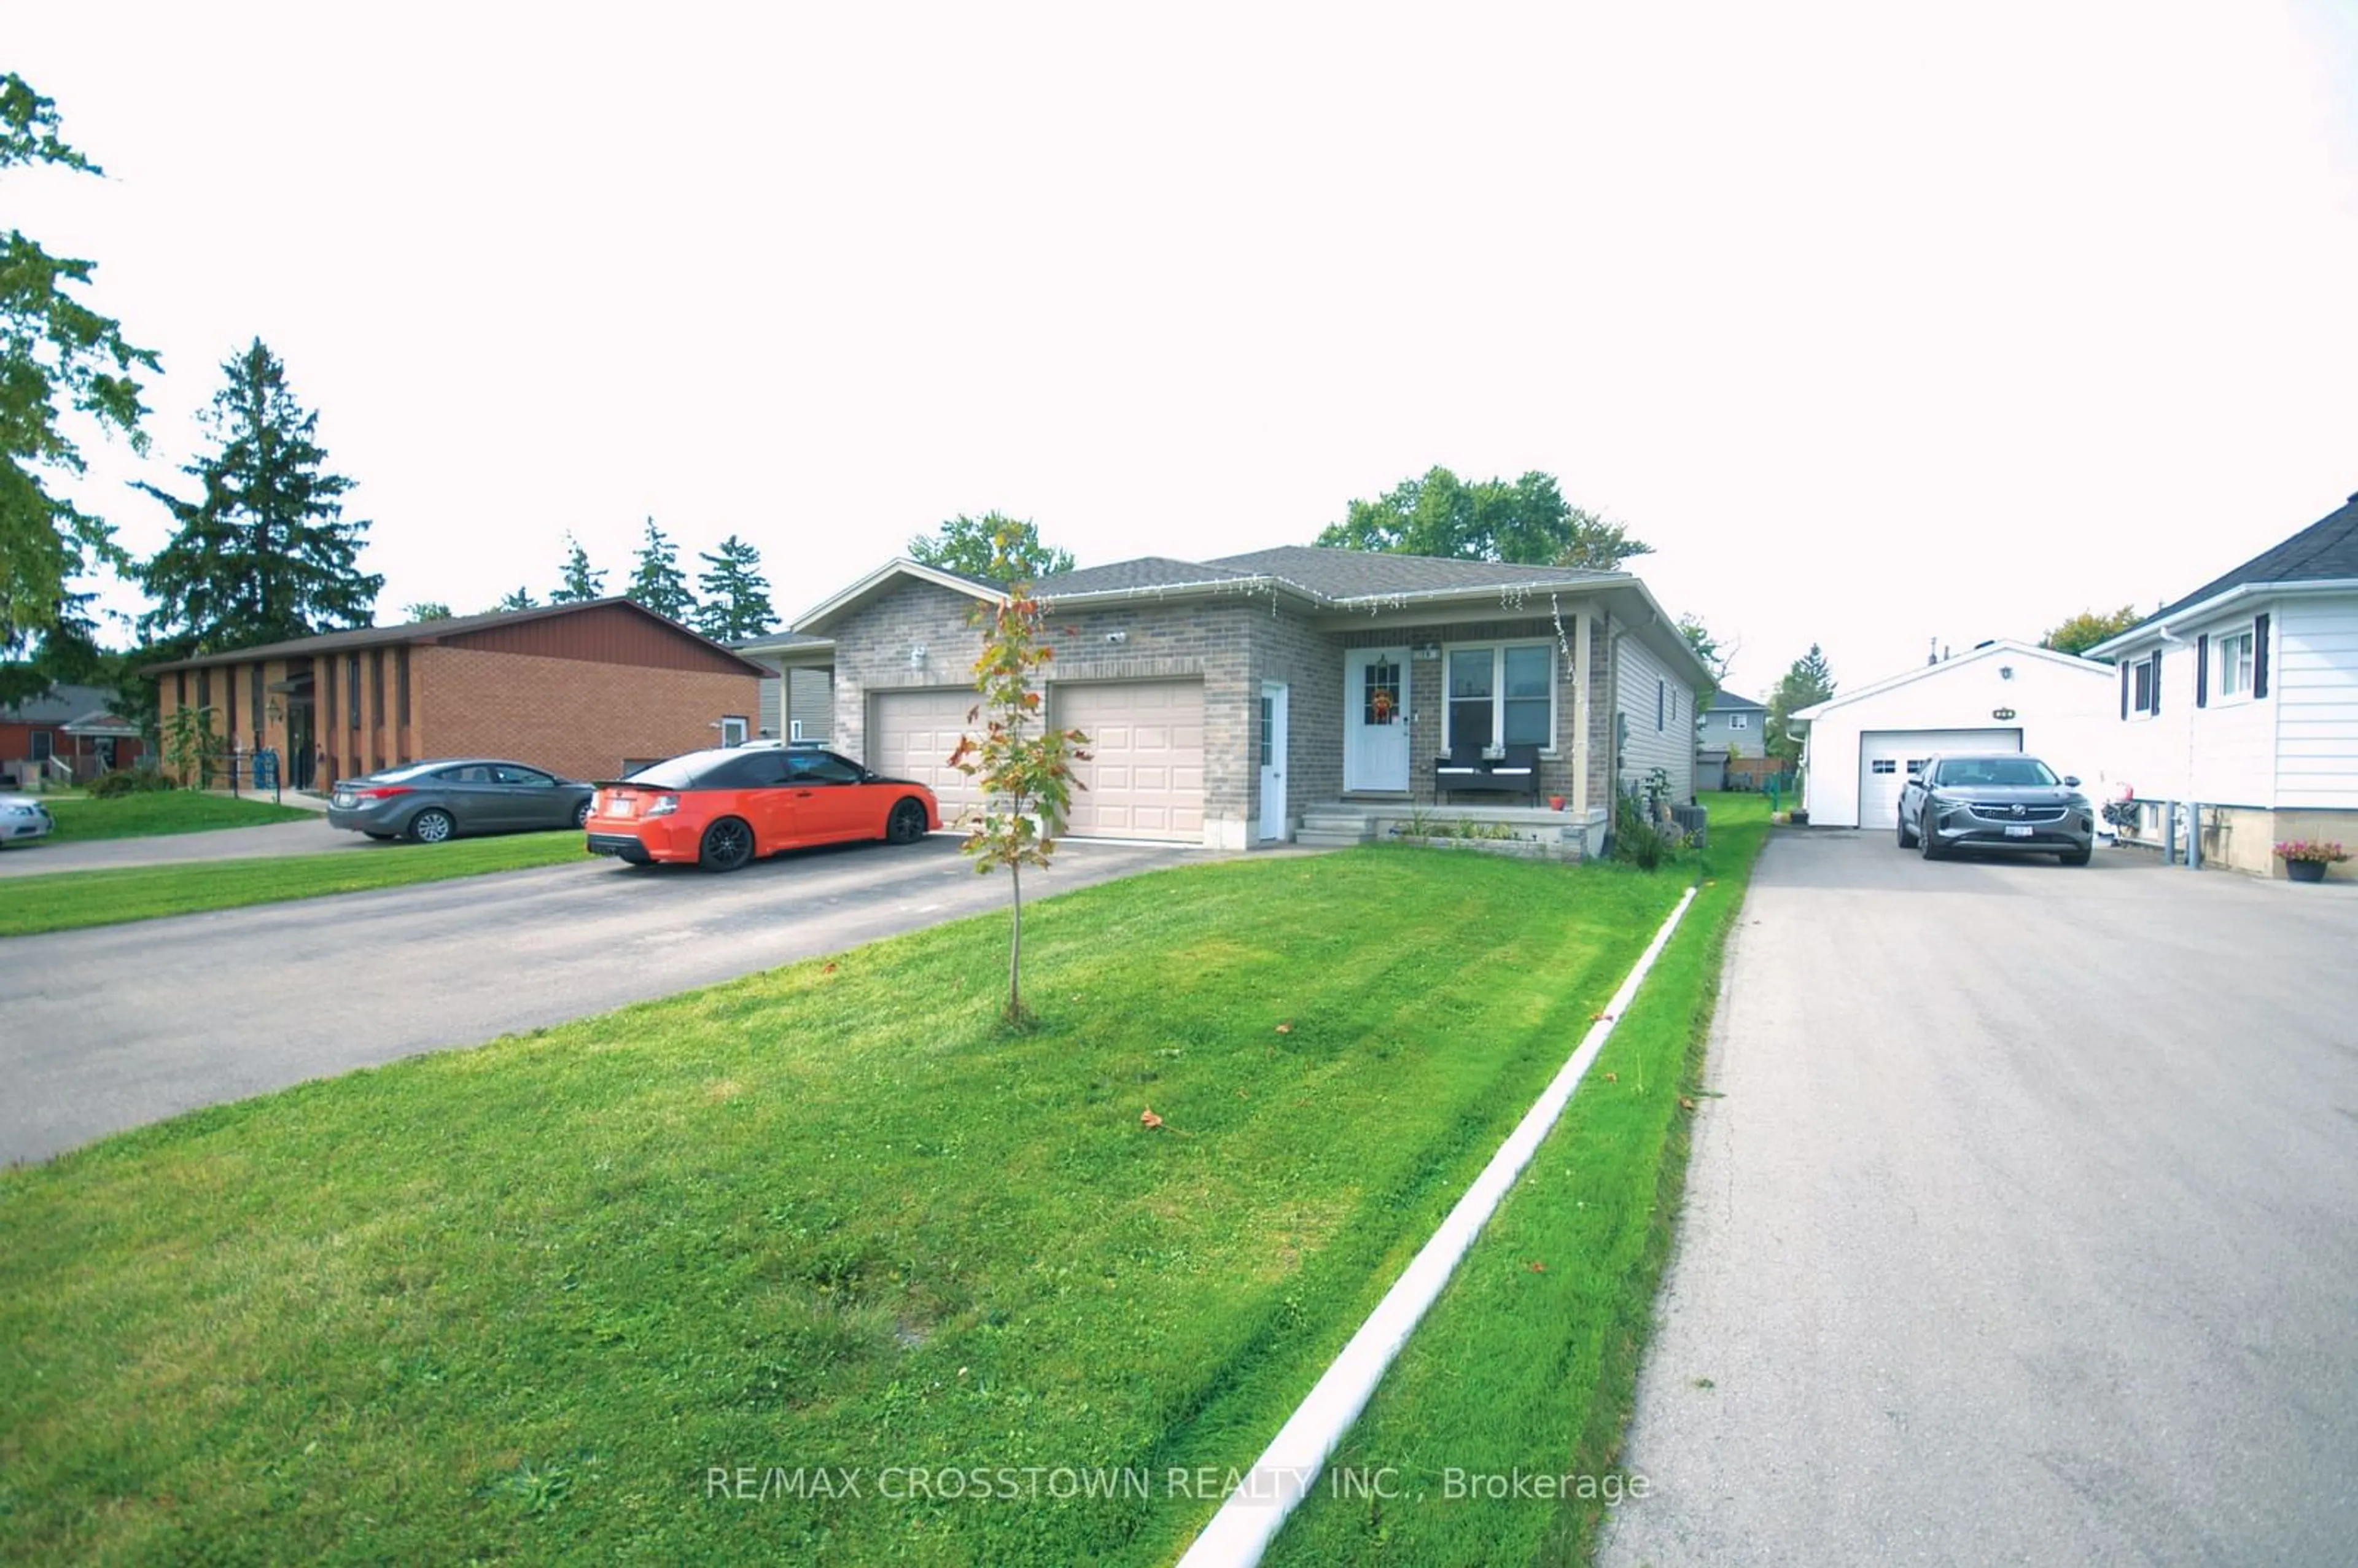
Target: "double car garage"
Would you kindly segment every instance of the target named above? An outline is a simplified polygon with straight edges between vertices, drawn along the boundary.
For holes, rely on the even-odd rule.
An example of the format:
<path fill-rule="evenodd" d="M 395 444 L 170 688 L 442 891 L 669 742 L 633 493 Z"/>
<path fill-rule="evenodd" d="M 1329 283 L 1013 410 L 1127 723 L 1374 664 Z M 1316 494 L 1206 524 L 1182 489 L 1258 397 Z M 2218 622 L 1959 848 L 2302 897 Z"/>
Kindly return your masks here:
<path fill-rule="evenodd" d="M 1199 842 L 1204 829 L 1206 765 L 1203 682 L 1193 680 L 1052 684 L 1048 700 L 1053 723 L 1087 734 L 1090 759 L 1074 767 L 1077 781 L 1066 831 L 1076 837 Z M 871 697 L 869 764 L 887 774 L 925 783 L 935 791 L 946 826 L 980 800 L 973 781 L 948 764 L 977 699 L 972 687 L 879 691 Z"/>

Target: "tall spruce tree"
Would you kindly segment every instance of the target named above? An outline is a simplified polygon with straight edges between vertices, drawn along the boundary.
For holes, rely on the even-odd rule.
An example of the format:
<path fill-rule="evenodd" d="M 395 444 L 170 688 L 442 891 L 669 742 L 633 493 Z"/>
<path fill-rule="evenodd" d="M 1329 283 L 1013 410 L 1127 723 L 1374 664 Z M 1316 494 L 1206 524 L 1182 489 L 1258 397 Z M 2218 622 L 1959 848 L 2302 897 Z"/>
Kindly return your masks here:
<path fill-rule="evenodd" d="M 696 628 L 705 635 L 723 643 L 763 635 L 773 628 L 777 619 L 768 598 L 768 584 L 760 570 L 759 551 L 732 535 L 721 542 L 715 553 L 698 553 L 708 569 L 699 575 L 698 588 L 702 600 L 697 611 Z"/>
<path fill-rule="evenodd" d="M 283 364 L 258 338 L 222 366 L 227 381 L 202 418 L 219 449 L 181 470 L 200 485 L 199 498 L 188 501 L 153 485 L 138 485 L 168 509 L 177 525 L 171 541 L 139 570 L 140 581 L 158 604 L 139 622 L 143 634 L 209 651 L 235 648 L 369 624 L 383 577 L 360 571 L 357 562 L 369 523 L 343 518 L 341 499 L 354 481 L 325 470 L 327 455 L 316 439 L 317 414 L 301 408 L 287 384 Z"/>
<path fill-rule="evenodd" d="M 38 639 L 46 644 L 27 665 L 20 689 L 0 679 L 0 701 L 36 693 L 52 679 L 77 679 L 71 668 L 95 652 L 88 595 L 71 591 L 72 580 L 101 562 L 129 566 L 108 524 L 49 491 L 45 475 L 76 477 L 85 466 L 61 419 L 70 409 L 145 448 L 138 374 L 157 370 L 156 353 L 125 342 L 118 324 L 75 298 L 72 290 L 91 281 L 92 262 L 55 255 L 13 227 L 0 233 L 0 660 L 12 660 Z M 62 139 L 54 104 L 13 71 L 0 74 L 0 172 L 31 165 L 97 174 L 102 170 Z"/>
<path fill-rule="evenodd" d="M 1802 739 L 1793 734 L 1790 723 L 1792 714 L 1829 699 L 1835 692 L 1835 682 L 1819 644 L 1813 643 L 1806 654 L 1793 662 L 1770 695 L 1765 730 L 1765 751 L 1790 765 L 1799 762 L 1803 748 Z"/>
<path fill-rule="evenodd" d="M 568 532 L 565 536 L 567 555 L 561 573 L 561 585 L 549 595 L 551 604 L 590 601 L 604 597 L 604 569 L 591 568 L 584 546 Z"/>
<path fill-rule="evenodd" d="M 494 612 L 516 611 L 536 608 L 537 602 L 527 587 L 520 587 L 502 598 L 492 608 Z"/>
<path fill-rule="evenodd" d="M 678 546 L 648 517 L 645 522 L 645 536 L 635 558 L 635 568 L 626 596 L 644 608 L 676 622 L 687 622 L 695 611 L 695 600 L 678 563 Z"/>

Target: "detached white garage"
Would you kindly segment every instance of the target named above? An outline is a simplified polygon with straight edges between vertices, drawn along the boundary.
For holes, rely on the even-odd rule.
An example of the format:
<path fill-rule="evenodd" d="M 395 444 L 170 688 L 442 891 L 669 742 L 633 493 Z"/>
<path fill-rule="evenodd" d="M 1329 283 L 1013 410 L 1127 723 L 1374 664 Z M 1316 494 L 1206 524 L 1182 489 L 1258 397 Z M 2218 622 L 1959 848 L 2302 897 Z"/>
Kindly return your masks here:
<path fill-rule="evenodd" d="M 1796 712 L 1796 725 L 1805 722 L 1803 803 L 1812 825 L 1889 829 L 1895 824 L 1898 795 L 1909 774 L 1930 755 L 1963 752 L 2029 752 L 2062 773 L 2078 775 L 2093 798 L 2102 796 L 2116 734 L 2117 681 L 2112 665 L 2003 639 Z"/>

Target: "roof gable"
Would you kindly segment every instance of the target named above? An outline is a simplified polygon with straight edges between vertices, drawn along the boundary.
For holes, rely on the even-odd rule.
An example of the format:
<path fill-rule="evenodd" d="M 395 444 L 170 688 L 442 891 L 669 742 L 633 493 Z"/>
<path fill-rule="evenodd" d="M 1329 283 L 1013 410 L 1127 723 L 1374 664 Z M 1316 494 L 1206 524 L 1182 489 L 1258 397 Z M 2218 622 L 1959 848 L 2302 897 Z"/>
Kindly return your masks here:
<path fill-rule="evenodd" d="M 1965 654 L 1914 668 L 1797 711 L 1791 717 L 1809 721 L 1833 708 L 1880 695 L 1913 683 L 1942 676 L 1997 656 L 2035 659 L 2099 676 L 2110 682 L 2114 677 L 2114 666 L 2094 660 L 2061 653 L 2011 639 L 1996 639 L 1979 645 Z"/>
<path fill-rule="evenodd" d="M 793 622 L 794 633 L 810 636 L 823 636 L 825 629 L 872 599 L 908 580 L 927 582 L 968 595 L 981 602 L 997 602 L 1005 595 L 1003 586 L 969 575 L 933 567 L 904 557 L 896 557 L 811 609 Z"/>
<path fill-rule="evenodd" d="M 496 633 L 554 619 L 614 612 L 639 617 L 676 636 L 700 645 L 727 662 L 756 675 L 765 672 L 712 640 L 623 596 L 535 607 L 531 609 L 345 630 L 277 643 L 222 651 L 146 666 L 141 673 L 148 675 L 280 658 L 302 658 L 395 644 L 420 645 L 467 640 L 492 646 L 501 638 L 479 639 L 477 633 Z"/>

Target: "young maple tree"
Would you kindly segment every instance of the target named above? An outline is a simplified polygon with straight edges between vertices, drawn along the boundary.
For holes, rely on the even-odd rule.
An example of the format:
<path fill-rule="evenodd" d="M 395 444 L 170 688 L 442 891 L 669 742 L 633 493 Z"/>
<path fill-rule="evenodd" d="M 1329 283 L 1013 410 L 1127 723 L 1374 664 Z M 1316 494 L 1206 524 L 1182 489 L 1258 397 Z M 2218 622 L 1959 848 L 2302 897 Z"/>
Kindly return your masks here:
<path fill-rule="evenodd" d="M 1003 867 L 1011 875 L 1011 914 L 1007 1022 L 1019 1027 L 1029 1019 L 1021 996 L 1021 871 L 1024 865 L 1047 867 L 1077 783 L 1071 764 L 1088 760 L 1086 734 L 1048 726 L 1035 678 L 1054 654 L 1044 637 L 1044 611 L 1026 582 L 1011 585 L 1002 600 L 978 612 L 985 632 L 984 649 L 975 666 L 979 700 L 967 717 L 969 728 L 947 761 L 979 784 L 984 802 L 967 816 L 969 834 L 961 847 L 981 874 Z"/>

